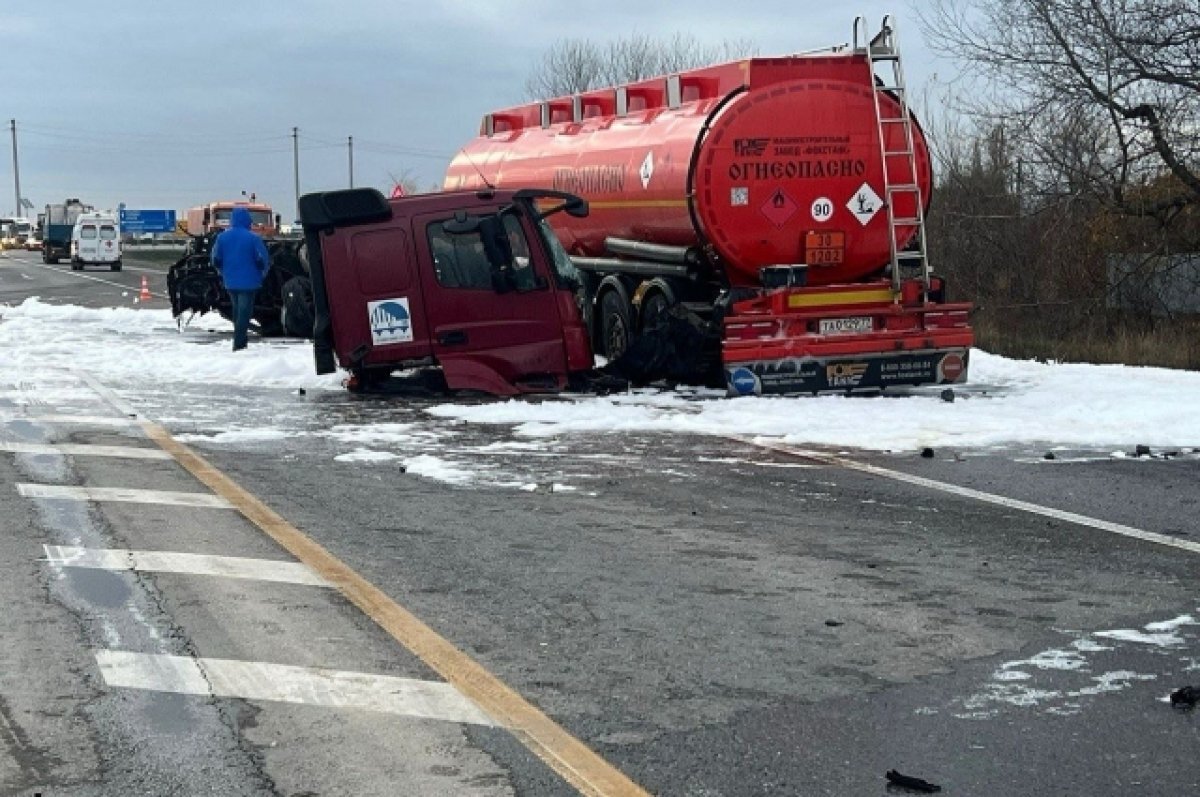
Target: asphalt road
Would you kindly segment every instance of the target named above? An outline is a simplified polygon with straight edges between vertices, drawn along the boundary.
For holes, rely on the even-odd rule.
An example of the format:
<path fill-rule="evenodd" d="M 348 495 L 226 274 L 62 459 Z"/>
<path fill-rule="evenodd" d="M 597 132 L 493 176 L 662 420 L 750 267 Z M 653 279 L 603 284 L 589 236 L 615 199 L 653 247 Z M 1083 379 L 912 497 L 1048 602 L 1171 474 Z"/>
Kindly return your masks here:
<path fill-rule="evenodd" d="M 190 443 L 203 457 L 641 788 L 662 795 L 877 795 L 902 793 L 884 779 L 889 769 L 930 781 L 950 795 L 1192 795 L 1200 791 L 1200 713 L 1170 706 L 1170 691 L 1200 681 L 1200 625 L 1196 581 L 1200 539 L 1196 510 L 1200 458 L 1116 459 L 1084 451 L 1044 460 L 1042 451 L 856 453 L 792 452 L 729 439 L 648 435 L 557 438 L 538 454 L 494 444 L 514 442 L 507 427 L 458 426 L 445 446 L 496 474 L 543 486 L 530 492 L 481 483 L 458 488 L 401 471 L 394 463 L 334 462 L 345 446 L 314 434 L 243 444 Z M 283 561 L 289 556 L 242 515 L 227 509 L 32 498 L 4 489 L 0 494 L 4 650 L 0 657 L 0 791 L 23 794 L 576 794 L 523 729 L 295 701 L 113 686 L 103 665 L 106 650 L 371 673 L 441 684 L 450 677 L 413 654 L 334 589 L 222 577 L 50 567 L 42 545 L 194 552 Z M 206 492 L 176 461 L 0 452 L 3 482 Z M 404 423 L 443 433 L 421 401 L 261 390 L 223 398 L 299 431 L 353 424 Z M 77 275 L 21 256 L 0 261 L 0 303 L 31 296 L 92 306 L 128 303 L 144 272 L 163 307 L 166 267 L 126 257 L 126 271 Z M 0 402 L 0 442 L 80 443 L 154 447 L 142 430 L 36 420 L 52 407 L 54 383 L 27 380 Z M 213 429 L 205 397 L 195 388 L 144 396 L 98 392 L 87 412 L 110 417 L 136 410 L 178 435 Z"/>

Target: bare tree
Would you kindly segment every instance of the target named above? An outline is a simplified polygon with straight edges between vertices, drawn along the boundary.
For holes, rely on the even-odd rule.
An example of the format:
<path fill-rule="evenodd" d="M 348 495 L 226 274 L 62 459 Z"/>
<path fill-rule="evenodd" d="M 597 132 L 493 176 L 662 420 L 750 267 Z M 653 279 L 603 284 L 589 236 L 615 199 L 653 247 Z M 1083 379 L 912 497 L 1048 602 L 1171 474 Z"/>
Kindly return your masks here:
<path fill-rule="evenodd" d="M 605 43 L 583 39 L 567 39 L 557 42 L 547 51 L 526 80 L 525 89 L 529 99 L 542 99 L 573 94 L 653 77 L 754 54 L 757 48 L 748 40 L 730 40 L 717 45 L 704 45 L 689 34 L 677 34 L 666 40 L 640 34 Z"/>
<path fill-rule="evenodd" d="M 1127 215 L 1152 217 L 1165 226 L 1186 207 L 1200 204 L 1200 7 L 1195 0 L 934 0 L 921 19 L 934 49 L 959 59 L 996 90 L 972 111 L 1006 121 L 1022 139 L 1023 157 L 1031 179 L 1042 178 L 1044 190 L 1052 183 L 1065 194 L 1089 194 Z M 1147 188 L 1169 175 L 1171 191 L 1157 191 L 1149 202 Z M 1081 147 L 1075 150 L 1062 145 L 1066 139 Z"/>

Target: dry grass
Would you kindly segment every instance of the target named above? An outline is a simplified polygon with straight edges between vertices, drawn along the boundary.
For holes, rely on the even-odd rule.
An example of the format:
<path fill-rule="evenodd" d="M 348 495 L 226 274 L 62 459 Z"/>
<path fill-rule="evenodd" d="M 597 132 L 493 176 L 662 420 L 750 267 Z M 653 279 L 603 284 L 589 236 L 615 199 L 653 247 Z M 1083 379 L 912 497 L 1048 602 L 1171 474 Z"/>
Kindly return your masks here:
<path fill-rule="evenodd" d="M 1044 318 L 1001 317 L 992 313 L 979 313 L 973 320 L 977 345 L 984 350 L 1007 357 L 1045 361 L 1138 365 L 1193 370 L 1200 370 L 1200 318 L 1177 319 L 1148 325 L 1133 320 L 1109 317 L 1081 319 L 1066 323 L 1053 323 Z"/>

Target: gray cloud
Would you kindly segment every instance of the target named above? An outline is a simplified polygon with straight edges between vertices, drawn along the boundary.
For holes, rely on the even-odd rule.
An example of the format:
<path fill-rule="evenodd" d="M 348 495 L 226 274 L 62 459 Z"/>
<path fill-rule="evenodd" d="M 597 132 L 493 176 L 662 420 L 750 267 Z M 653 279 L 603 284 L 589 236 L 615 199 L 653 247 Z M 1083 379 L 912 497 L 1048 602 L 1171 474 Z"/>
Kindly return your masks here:
<path fill-rule="evenodd" d="M 636 33 L 666 37 L 683 32 L 709 44 L 735 39 L 755 42 L 763 54 L 788 53 L 848 40 L 852 14 L 775 0 L 751 3 L 612 0 L 601 8 L 543 0 L 325 3 L 312 0 L 284 4 L 247 3 L 216 18 L 191 6 L 132 0 L 117 5 L 33 4 L 5 15 L 0 40 L 6 63 L 20 68 L 8 81 L 2 116 L 17 119 L 22 190 L 37 206 L 75 195 L 98 205 L 178 208 L 251 190 L 289 216 L 293 198 L 292 126 L 299 127 L 301 191 L 343 187 L 348 179 L 346 136 L 355 136 L 355 184 L 388 188 L 391 175 L 407 174 L 424 186 L 436 185 L 453 153 L 474 134 L 485 111 L 522 101 L 526 76 L 549 47 L 564 37 L 607 41 Z M 901 17 L 911 83 L 929 74 L 931 61 L 917 28 L 915 13 Z M 12 167 L 7 156 L 0 159 L 0 208 L 12 204 Z M 868 1 L 859 5 L 877 27 L 886 4 Z"/>

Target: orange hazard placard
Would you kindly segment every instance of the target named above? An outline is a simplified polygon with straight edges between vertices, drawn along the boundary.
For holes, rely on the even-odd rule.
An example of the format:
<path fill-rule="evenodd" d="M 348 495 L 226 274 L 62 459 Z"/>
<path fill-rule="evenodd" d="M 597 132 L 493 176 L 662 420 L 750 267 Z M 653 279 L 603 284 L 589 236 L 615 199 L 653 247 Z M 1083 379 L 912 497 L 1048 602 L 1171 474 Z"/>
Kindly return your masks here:
<path fill-rule="evenodd" d="M 804 243 L 805 261 L 809 266 L 836 265 L 843 263 L 845 255 L 845 233 L 841 231 L 811 231 L 806 233 Z"/>

